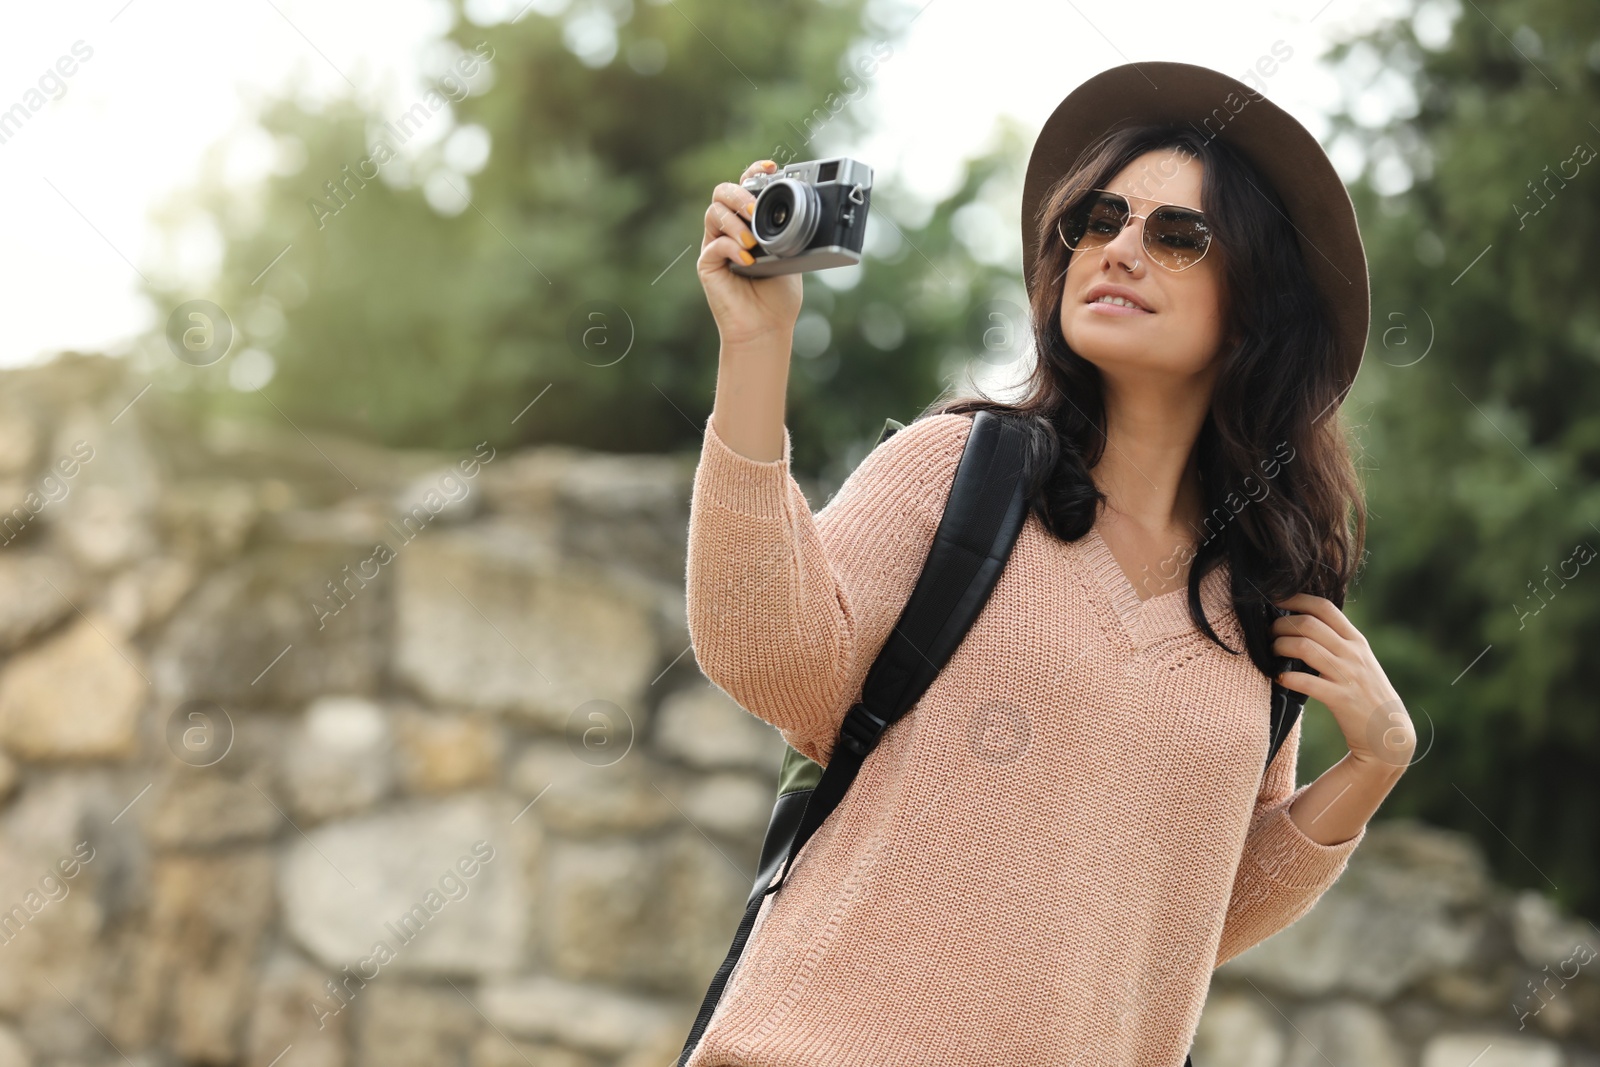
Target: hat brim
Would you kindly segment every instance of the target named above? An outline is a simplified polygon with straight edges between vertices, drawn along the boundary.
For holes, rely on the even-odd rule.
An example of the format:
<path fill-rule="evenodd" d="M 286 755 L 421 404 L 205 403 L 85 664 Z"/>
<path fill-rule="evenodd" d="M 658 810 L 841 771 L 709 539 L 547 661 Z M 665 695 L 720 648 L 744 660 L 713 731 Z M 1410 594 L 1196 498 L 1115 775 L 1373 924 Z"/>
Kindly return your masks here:
<path fill-rule="evenodd" d="M 1365 349 L 1370 319 L 1370 285 L 1365 254 L 1353 202 L 1321 144 L 1298 121 L 1247 84 L 1207 67 L 1175 62 L 1146 62 L 1119 66 L 1090 77 L 1063 99 L 1042 128 L 1033 147 L 1025 177 L 1021 214 L 1025 277 L 1031 289 L 1038 250 L 1035 229 L 1044 196 L 1090 143 L 1110 128 L 1143 123 L 1187 124 L 1209 138 L 1219 137 L 1245 157 L 1275 189 L 1296 232 L 1309 273 L 1333 312 L 1342 372 L 1341 396 L 1354 381 Z"/>

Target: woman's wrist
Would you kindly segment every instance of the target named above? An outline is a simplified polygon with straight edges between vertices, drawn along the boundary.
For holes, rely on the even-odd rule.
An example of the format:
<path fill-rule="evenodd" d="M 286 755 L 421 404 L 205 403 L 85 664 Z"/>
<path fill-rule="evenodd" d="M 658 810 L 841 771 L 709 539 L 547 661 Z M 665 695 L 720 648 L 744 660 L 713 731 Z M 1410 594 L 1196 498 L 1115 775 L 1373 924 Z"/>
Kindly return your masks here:
<path fill-rule="evenodd" d="M 774 338 L 734 344 L 724 343 L 721 349 L 712 419 L 717 436 L 733 451 L 758 462 L 772 462 L 783 458 L 785 409 L 791 345 L 789 337 Z"/>

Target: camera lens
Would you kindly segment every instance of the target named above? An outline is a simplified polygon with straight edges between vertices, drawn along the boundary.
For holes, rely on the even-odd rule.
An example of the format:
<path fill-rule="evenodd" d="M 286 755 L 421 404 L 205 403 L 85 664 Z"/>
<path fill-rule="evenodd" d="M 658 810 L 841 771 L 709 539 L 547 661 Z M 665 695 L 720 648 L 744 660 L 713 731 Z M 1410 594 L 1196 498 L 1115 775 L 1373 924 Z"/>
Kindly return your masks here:
<path fill-rule="evenodd" d="M 809 244 L 819 225 L 821 210 L 820 198 L 813 185 L 791 178 L 782 178 L 771 181 L 758 197 L 752 221 L 752 233 L 769 254 L 776 256 L 792 255 L 804 250 Z"/>

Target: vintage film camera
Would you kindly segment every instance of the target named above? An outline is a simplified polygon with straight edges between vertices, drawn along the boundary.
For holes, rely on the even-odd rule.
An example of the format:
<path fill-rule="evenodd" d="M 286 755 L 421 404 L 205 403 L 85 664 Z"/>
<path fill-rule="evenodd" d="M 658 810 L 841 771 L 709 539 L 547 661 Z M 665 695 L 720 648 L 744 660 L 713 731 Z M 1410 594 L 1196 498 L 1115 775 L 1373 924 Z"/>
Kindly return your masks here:
<path fill-rule="evenodd" d="M 873 169 L 852 158 L 840 157 L 790 164 L 770 174 L 759 173 L 742 182 L 742 187 L 758 195 L 750 225 L 758 246 L 750 250 L 753 264 L 731 263 L 732 272 L 745 276 L 760 277 L 852 265 L 860 261 L 870 200 Z"/>

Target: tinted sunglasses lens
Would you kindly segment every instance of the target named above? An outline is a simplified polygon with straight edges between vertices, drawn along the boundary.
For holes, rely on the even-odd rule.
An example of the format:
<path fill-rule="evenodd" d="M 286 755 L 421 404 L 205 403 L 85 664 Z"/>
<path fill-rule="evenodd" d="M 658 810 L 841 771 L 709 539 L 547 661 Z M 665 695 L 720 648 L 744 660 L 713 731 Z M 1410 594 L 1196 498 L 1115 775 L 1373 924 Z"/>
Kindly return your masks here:
<path fill-rule="evenodd" d="M 1075 250 L 1100 247 L 1116 237 L 1127 220 L 1129 208 L 1125 199 L 1111 194 L 1092 192 L 1078 202 L 1068 213 L 1062 224 L 1062 235 L 1070 249 Z"/>
<path fill-rule="evenodd" d="M 1210 231 L 1203 217 L 1192 212 L 1172 209 L 1161 209 L 1151 215 L 1145 222 L 1145 248 L 1152 257 L 1171 270 L 1182 270 L 1198 261 L 1207 250 L 1210 240 Z"/>

